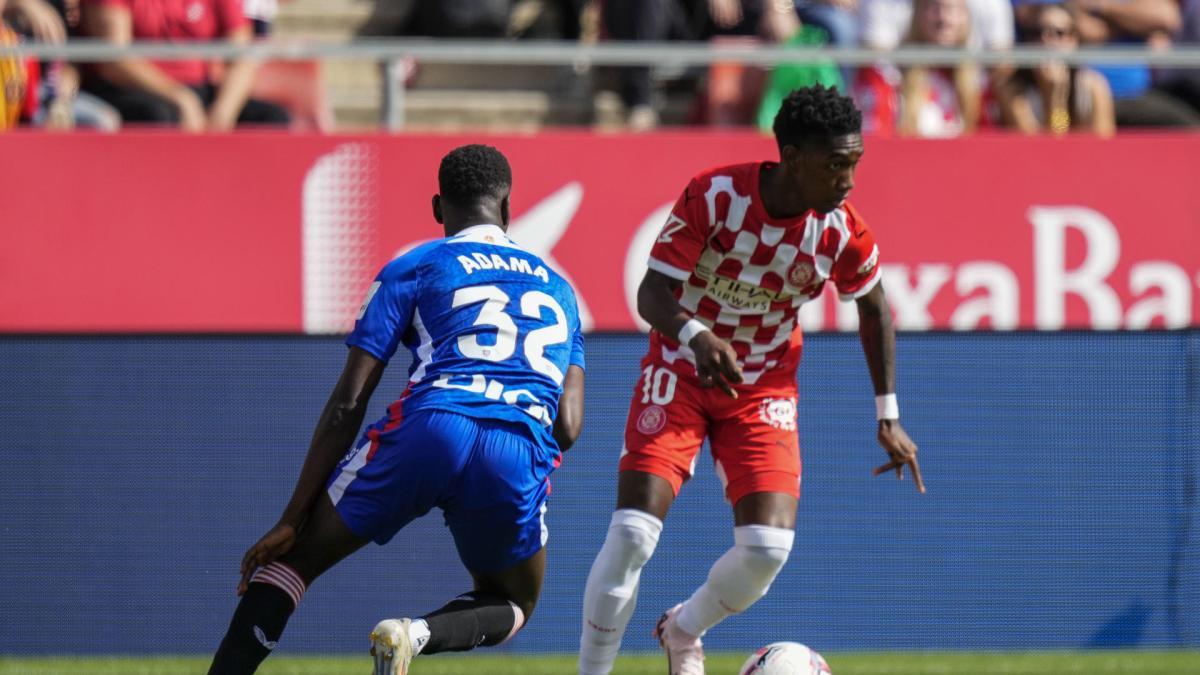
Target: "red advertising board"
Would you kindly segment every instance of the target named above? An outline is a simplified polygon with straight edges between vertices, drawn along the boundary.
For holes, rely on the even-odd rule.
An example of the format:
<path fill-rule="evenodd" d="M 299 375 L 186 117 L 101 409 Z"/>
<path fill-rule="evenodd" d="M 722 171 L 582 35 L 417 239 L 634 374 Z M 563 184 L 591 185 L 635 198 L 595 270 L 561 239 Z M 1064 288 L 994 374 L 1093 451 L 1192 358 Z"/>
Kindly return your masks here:
<path fill-rule="evenodd" d="M 688 132 L 635 135 L 551 132 L 525 136 L 432 135 L 358 136 L 245 135 L 188 137 L 166 134 L 0 135 L 0 332 L 108 331 L 334 332 L 346 329 L 371 278 L 380 266 L 415 242 L 441 235 L 430 213 L 438 162 L 446 151 L 464 142 L 489 142 L 507 153 L 514 170 L 512 237 L 545 257 L 573 281 L 594 329 L 623 330 L 637 325 L 629 300 L 666 211 L 692 175 L 711 166 L 776 157 L 772 139 L 752 133 Z M 886 289 L 901 329 L 1018 329 L 1181 327 L 1200 323 L 1200 135 L 1125 136 L 1114 140 L 1029 138 L 997 135 L 950 141 L 869 139 L 851 199 L 878 234 Z M 852 329 L 855 310 L 829 296 L 803 311 L 807 329 Z"/>

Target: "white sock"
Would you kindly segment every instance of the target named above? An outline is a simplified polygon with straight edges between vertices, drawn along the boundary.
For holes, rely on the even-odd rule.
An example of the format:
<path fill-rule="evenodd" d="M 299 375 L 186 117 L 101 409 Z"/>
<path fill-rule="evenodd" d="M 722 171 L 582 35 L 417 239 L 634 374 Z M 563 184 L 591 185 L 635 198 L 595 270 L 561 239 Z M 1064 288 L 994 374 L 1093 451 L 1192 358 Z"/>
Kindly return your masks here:
<path fill-rule="evenodd" d="M 580 641 L 579 673 L 586 675 L 606 675 L 611 672 L 624 632 L 636 605 L 637 591 L 641 570 L 652 555 L 662 529 L 662 522 L 652 515 L 635 509 L 622 509 L 614 512 L 604 543 L 593 564 L 588 578 L 583 605 L 583 626 Z"/>
<path fill-rule="evenodd" d="M 414 656 L 420 653 L 428 641 L 430 636 L 430 631 L 427 622 L 423 619 L 416 619 L 411 621 L 408 630 L 408 634 L 413 650 Z"/>
<path fill-rule="evenodd" d="M 685 632 L 698 637 L 730 615 L 744 611 L 764 595 L 787 559 L 793 544 L 794 534 L 793 530 L 759 525 L 734 527 L 735 545 L 713 564 L 706 581 L 684 604 L 676 620 L 676 625 Z"/>

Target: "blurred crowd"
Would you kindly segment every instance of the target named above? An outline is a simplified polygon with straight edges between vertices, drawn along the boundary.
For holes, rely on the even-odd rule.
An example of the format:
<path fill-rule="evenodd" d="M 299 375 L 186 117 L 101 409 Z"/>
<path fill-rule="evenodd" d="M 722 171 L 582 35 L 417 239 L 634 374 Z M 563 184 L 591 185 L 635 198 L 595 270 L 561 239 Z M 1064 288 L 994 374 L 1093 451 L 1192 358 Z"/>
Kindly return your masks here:
<path fill-rule="evenodd" d="M 985 67 L 967 61 L 947 67 L 896 66 L 888 61 L 887 52 L 904 46 L 961 47 L 1002 51 L 1021 43 L 1069 52 L 1081 46 L 1140 45 L 1165 51 L 1178 44 L 1200 45 L 1200 0 L 800 0 L 604 0 L 601 10 L 603 38 L 617 40 L 687 39 L 813 46 L 863 47 L 880 53 L 878 63 L 864 67 L 838 67 L 831 62 L 787 64 L 767 71 L 735 64 L 717 64 L 707 69 L 689 122 L 716 125 L 756 124 L 767 130 L 783 94 L 797 86 L 818 82 L 850 91 L 864 112 L 864 127 L 869 133 L 927 137 L 951 137 L 981 129 L 1015 129 L 1025 133 L 1087 132 L 1106 136 L 1123 127 L 1194 127 L 1200 124 L 1200 68 L 1157 69 L 1136 64 L 1075 67 L 1054 59 L 1029 68 Z M 656 124 L 658 105 L 648 68 L 623 70 L 617 89 L 626 108 L 631 129 L 651 128 Z"/>
<path fill-rule="evenodd" d="M 705 41 L 715 45 L 859 46 L 878 52 L 878 62 L 857 68 L 828 61 L 788 63 L 768 70 L 731 61 L 675 72 L 655 65 L 609 69 L 596 83 L 617 95 L 626 128 L 643 131 L 663 124 L 664 93 L 684 89 L 692 98 L 684 122 L 699 125 L 768 127 L 783 95 L 794 87 L 819 82 L 850 92 L 863 110 L 868 133 L 947 138 L 981 129 L 1014 129 L 1026 133 L 1085 132 L 1107 136 L 1119 128 L 1200 126 L 1200 67 L 1155 69 L 1143 64 L 1073 66 L 1057 60 L 1020 68 L 961 63 L 943 67 L 899 66 L 889 62 L 888 51 L 907 46 L 967 47 L 1003 51 L 1017 44 L 1039 45 L 1066 52 L 1082 46 L 1137 45 L 1165 51 L 1176 45 L 1200 46 L 1200 0 L 507 0 L 378 0 L 376 15 L 362 30 L 363 35 L 622 41 Z M 202 59 L 162 62 L 133 57 L 95 65 L 7 58 L 0 59 L 0 130 L 21 124 L 50 129 L 87 128 L 110 131 L 125 125 L 155 125 L 191 131 L 221 131 L 244 125 L 326 130 L 332 123 L 310 64 L 260 64 L 246 59 L 217 63 Z M 182 41 L 221 40 L 243 43 L 269 36 L 279 0 L 0 0 L 0 45 L 29 40 L 57 43 L 82 35 L 120 45 L 136 40 Z"/>
<path fill-rule="evenodd" d="M 262 65 L 248 58 L 217 63 L 202 59 L 156 61 L 132 56 L 116 61 L 88 65 L 7 58 L 0 62 L 0 109 L 4 112 L 0 130 L 22 124 L 54 130 L 82 128 L 112 131 L 126 124 L 172 127 L 190 132 L 226 131 L 240 125 L 289 126 L 288 96 L 266 101 L 255 96 Z M 83 36 L 122 46 L 134 41 L 226 41 L 241 45 L 270 33 L 270 20 L 277 9 L 276 0 L 0 0 L 0 43 L 13 44 L 22 39 L 58 43 Z"/>

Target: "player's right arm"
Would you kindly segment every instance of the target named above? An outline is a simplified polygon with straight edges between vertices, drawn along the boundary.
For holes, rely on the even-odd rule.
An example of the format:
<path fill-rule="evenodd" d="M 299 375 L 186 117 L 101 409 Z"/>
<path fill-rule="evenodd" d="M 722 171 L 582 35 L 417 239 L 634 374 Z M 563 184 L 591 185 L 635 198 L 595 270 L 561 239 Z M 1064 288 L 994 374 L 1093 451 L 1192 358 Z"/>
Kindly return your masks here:
<path fill-rule="evenodd" d="M 676 340 L 683 326 L 693 317 L 677 302 L 676 291 L 682 282 L 650 268 L 639 286 L 637 297 L 639 315 L 655 329 L 664 335 Z M 742 382 L 741 368 L 737 364 L 736 353 L 730 344 L 709 330 L 704 330 L 691 338 L 687 345 L 694 353 L 697 375 L 702 386 L 717 386 L 734 399 L 738 396 L 731 386 Z"/>
<path fill-rule="evenodd" d="M 418 267 L 427 248 L 419 248 L 385 266 L 369 289 L 347 343 L 350 348 L 344 368 L 317 422 L 304 463 L 292 495 L 277 524 L 245 553 L 241 566 L 242 579 L 238 587 L 238 595 L 244 593 L 255 570 L 287 553 L 295 544 L 297 533 L 323 490 L 325 483 L 339 461 L 353 445 L 370 399 L 412 318 L 417 292 Z"/>
<path fill-rule="evenodd" d="M 387 365 L 362 349 L 351 347 L 343 371 L 322 412 L 310 442 L 308 452 L 292 495 L 278 522 L 244 554 L 241 566 L 242 579 L 238 588 L 238 595 L 244 593 L 255 570 L 271 562 L 289 551 L 295 543 L 297 533 L 322 490 L 328 477 L 354 440 L 365 415 L 367 405 Z"/>
<path fill-rule="evenodd" d="M 703 181 L 694 178 L 678 199 L 650 254 L 649 267 L 637 291 L 638 314 L 663 336 L 678 341 L 681 329 L 694 317 L 683 308 L 677 299 L 679 286 L 687 280 L 707 245 L 709 233 L 709 216 Z M 732 385 L 742 382 L 742 374 L 732 347 L 709 330 L 704 330 L 692 337 L 687 345 L 694 353 L 697 374 L 702 386 L 718 386 L 730 396 L 736 398 Z"/>
<path fill-rule="evenodd" d="M 354 442 L 363 421 L 369 401 L 387 365 L 363 349 L 351 346 L 341 375 L 334 387 L 317 422 L 302 469 L 292 496 L 279 521 L 299 528 L 334 468 Z"/>

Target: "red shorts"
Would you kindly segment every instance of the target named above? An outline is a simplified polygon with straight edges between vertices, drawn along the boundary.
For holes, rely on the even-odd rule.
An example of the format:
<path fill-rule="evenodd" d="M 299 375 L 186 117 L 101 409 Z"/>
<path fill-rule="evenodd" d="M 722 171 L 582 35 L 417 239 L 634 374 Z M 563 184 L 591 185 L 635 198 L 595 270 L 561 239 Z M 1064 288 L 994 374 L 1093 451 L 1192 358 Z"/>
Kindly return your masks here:
<path fill-rule="evenodd" d="M 798 497 L 801 467 L 796 421 L 797 390 L 793 379 L 789 385 L 737 387 L 738 399 L 731 398 L 719 388 L 702 388 L 694 374 L 681 374 L 659 360 L 648 356 L 642 362 L 643 371 L 635 389 L 625 431 L 625 446 L 618 466 L 621 471 L 632 470 L 650 473 L 668 480 L 677 496 L 683 483 L 693 474 L 696 460 L 705 437 L 709 438 L 716 472 L 723 484 L 727 500 L 734 505 L 744 496 L 758 492 L 779 492 Z"/>

